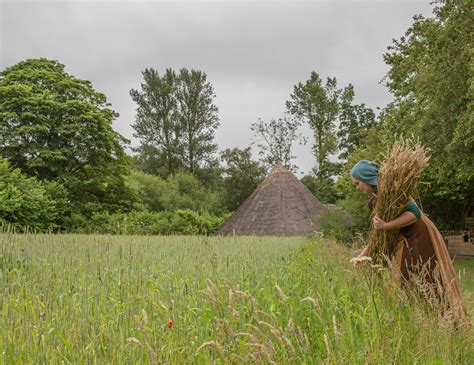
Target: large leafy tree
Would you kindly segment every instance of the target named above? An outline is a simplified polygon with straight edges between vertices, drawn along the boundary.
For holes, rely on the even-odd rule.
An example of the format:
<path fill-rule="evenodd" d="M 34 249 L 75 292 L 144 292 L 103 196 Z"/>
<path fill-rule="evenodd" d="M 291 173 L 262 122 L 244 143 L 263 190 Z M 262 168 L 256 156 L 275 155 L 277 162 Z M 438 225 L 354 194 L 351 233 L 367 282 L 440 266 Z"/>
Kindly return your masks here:
<path fill-rule="evenodd" d="M 177 75 L 172 69 L 167 69 L 161 77 L 155 69 L 146 69 L 143 73 L 144 81 L 141 86 L 141 90 L 130 90 L 131 97 L 137 104 L 137 113 L 135 122 L 133 126 L 141 143 L 138 149 L 138 166 L 148 172 L 165 177 L 180 170 L 196 173 L 201 169 L 212 163 L 213 155 L 217 148 L 214 142 L 214 131 L 219 126 L 218 110 L 214 103 L 215 94 L 212 86 L 207 80 L 206 74 L 200 71 L 183 69 Z"/>
<path fill-rule="evenodd" d="M 288 112 L 297 118 L 306 121 L 313 131 L 314 139 L 314 143 L 313 150 L 316 160 L 315 174 L 318 179 L 322 180 L 334 174 L 337 170 L 335 164 L 331 162 L 329 158 L 331 154 L 335 153 L 337 149 L 337 141 L 335 131 L 337 118 L 340 108 L 339 101 L 341 90 L 337 88 L 337 79 L 328 77 L 324 85 L 319 75 L 313 71 L 309 79 L 304 83 L 299 83 L 294 86 L 294 90 L 286 104 Z"/>
<path fill-rule="evenodd" d="M 300 133 L 297 132 L 300 125 L 299 121 L 287 114 L 283 118 L 271 119 L 270 122 L 266 122 L 262 119 L 259 119 L 258 122 L 252 124 L 250 128 L 254 133 L 253 144 L 256 144 L 259 149 L 259 154 L 262 162 L 268 167 L 273 167 L 277 162 L 281 162 L 285 166 L 293 171 L 297 171 L 297 166 L 290 162 L 296 157 L 292 153 L 293 143 L 306 144 L 306 138 Z"/>
<path fill-rule="evenodd" d="M 123 149 L 127 140 L 112 129 L 112 122 L 119 115 L 109 108 L 105 95 L 95 91 L 89 81 L 78 79 L 64 71 L 64 66 L 58 62 L 45 59 L 28 59 L 0 72 L 0 154 L 15 168 L 19 168 L 25 173 L 41 180 L 57 181 L 66 187 L 72 207 L 87 215 L 98 209 L 121 209 L 129 207 L 130 199 L 124 183 L 123 174 L 127 172 L 129 161 Z"/>
<path fill-rule="evenodd" d="M 426 204 L 435 203 L 432 208 L 441 204 L 445 207 L 451 203 L 451 209 L 444 209 L 452 217 L 454 212 L 461 212 L 464 216 L 472 213 L 474 184 L 474 29 L 472 2 L 447 0 L 434 9 L 433 18 L 414 17 L 414 23 L 399 40 L 395 40 L 384 57 L 390 68 L 387 78 L 387 85 L 396 98 L 385 110 L 384 125 L 388 135 L 400 133 L 417 135 L 427 147 L 431 148 L 432 156 L 426 176 L 431 185 L 425 185 L 422 192 L 426 198 Z"/>

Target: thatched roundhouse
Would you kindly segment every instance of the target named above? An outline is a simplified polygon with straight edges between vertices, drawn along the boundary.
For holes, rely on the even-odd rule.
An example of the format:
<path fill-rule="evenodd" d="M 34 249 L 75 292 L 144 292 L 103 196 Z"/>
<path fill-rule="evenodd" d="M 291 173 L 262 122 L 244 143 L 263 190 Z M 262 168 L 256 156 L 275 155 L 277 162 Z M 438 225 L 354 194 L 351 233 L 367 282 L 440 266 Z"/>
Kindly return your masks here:
<path fill-rule="evenodd" d="M 327 209 L 291 172 L 279 163 L 271 171 L 265 180 L 254 192 L 216 232 L 217 235 L 227 235 L 231 234 L 240 235 L 275 236 L 288 236 L 307 235 L 319 229 L 319 215 Z"/>

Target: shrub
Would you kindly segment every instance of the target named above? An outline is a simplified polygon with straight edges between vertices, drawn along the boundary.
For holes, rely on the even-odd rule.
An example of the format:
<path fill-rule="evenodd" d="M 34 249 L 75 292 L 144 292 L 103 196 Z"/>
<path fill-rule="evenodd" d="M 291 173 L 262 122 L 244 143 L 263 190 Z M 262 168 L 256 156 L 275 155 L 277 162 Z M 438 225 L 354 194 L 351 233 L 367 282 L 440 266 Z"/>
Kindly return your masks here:
<path fill-rule="evenodd" d="M 7 161 L 0 159 L 0 222 L 12 225 L 15 229 L 20 230 L 30 229 L 44 231 L 58 228 L 58 222 L 62 211 L 66 205 L 66 196 L 63 186 L 57 183 L 52 183 L 40 182 L 36 178 L 23 175 L 19 169 L 11 169 Z"/>
<path fill-rule="evenodd" d="M 140 211 L 136 211 L 128 213 L 120 213 L 110 214 L 107 212 L 100 212 L 93 215 L 91 219 L 87 220 L 78 217 L 74 217 L 76 225 L 70 225 L 71 232 L 82 233 L 121 234 L 152 235 L 194 235 L 201 234 L 206 235 L 213 234 L 224 222 L 228 217 L 227 215 L 221 216 L 212 215 L 206 212 L 201 215 L 191 210 L 177 210 L 174 212 L 166 211 L 160 212 Z"/>
<path fill-rule="evenodd" d="M 351 244 L 355 233 L 353 228 L 354 226 L 352 218 L 346 211 L 339 207 L 328 209 L 328 210 L 321 214 L 320 218 L 321 230 L 324 236 L 334 238 L 338 241 L 345 244 Z"/>
<path fill-rule="evenodd" d="M 185 172 L 179 172 L 170 176 L 165 180 L 158 176 L 154 176 L 140 171 L 133 171 L 127 181 L 128 186 L 136 193 L 141 201 L 142 206 L 137 208 L 155 212 L 164 211 L 191 210 L 197 212 L 203 212 L 207 211 L 213 214 L 222 214 L 226 212 L 223 208 L 221 193 L 211 191 L 205 188 L 201 182 L 192 174 Z"/>

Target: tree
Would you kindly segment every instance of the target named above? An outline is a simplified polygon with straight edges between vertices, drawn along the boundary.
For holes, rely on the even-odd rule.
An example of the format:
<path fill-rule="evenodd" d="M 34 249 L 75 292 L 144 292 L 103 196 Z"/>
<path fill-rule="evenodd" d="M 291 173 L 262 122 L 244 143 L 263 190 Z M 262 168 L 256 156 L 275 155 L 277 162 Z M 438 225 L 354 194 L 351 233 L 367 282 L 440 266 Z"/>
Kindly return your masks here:
<path fill-rule="evenodd" d="M 177 107 L 178 103 L 176 99 L 177 77 L 173 70 L 167 69 L 162 77 L 153 69 L 145 69 L 142 74 L 145 82 L 141 84 L 141 91 L 131 89 L 130 94 L 133 100 L 137 105 L 137 113 L 135 123 L 131 125 L 135 130 L 134 136 L 142 141 L 136 151 L 139 155 L 139 160 L 148 162 L 146 171 L 165 177 L 174 173 L 182 167 L 181 128 L 177 114 Z"/>
<path fill-rule="evenodd" d="M 335 132 L 337 118 L 340 108 L 339 103 L 339 99 L 341 92 L 337 87 L 337 82 L 335 78 L 327 78 L 326 84 L 323 86 L 322 81 L 318 74 L 313 71 L 308 81 L 304 84 L 300 83 L 294 86 L 294 90 L 286 104 L 288 112 L 298 118 L 307 122 L 312 129 L 314 134 L 314 144 L 313 149 L 316 159 L 316 163 L 315 172 L 318 179 L 322 180 L 332 175 L 337 170 L 335 164 L 329 160 L 329 156 L 337 150 L 337 142 Z"/>
<path fill-rule="evenodd" d="M 354 104 L 354 90 L 353 85 L 349 84 L 343 91 L 340 98 L 339 127 L 337 133 L 339 140 L 339 158 L 346 161 L 350 153 L 353 152 L 360 143 L 363 137 L 367 135 L 368 130 L 375 125 L 375 115 L 372 109 L 365 106 L 365 104 Z"/>
<path fill-rule="evenodd" d="M 206 81 L 207 77 L 204 72 L 193 70 L 181 69 L 178 79 L 177 97 L 178 105 L 178 112 L 183 138 L 183 153 L 182 157 L 184 166 L 187 171 L 194 173 L 205 164 L 211 162 L 212 156 L 217 149 L 217 145 L 214 143 L 214 131 L 219 126 L 218 109 L 213 103 L 215 95 L 212 85 Z"/>
<path fill-rule="evenodd" d="M 306 144 L 306 139 L 302 134 L 296 132 L 301 123 L 296 119 L 286 114 L 283 118 L 273 119 L 267 123 L 260 119 L 249 128 L 254 132 L 254 137 L 253 144 L 257 144 L 259 148 L 259 154 L 263 163 L 268 167 L 272 167 L 278 162 L 280 162 L 289 169 L 293 171 L 297 171 L 297 166 L 291 164 L 291 160 L 295 158 L 292 154 L 292 147 L 294 142 L 302 144 Z"/>
<path fill-rule="evenodd" d="M 219 125 L 218 110 L 213 101 L 215 94 L 212 86 L 207 80 L 206 74 L 200 71 L 181 69 L 178 75 L 171 69 L 167 69 L 162 77 L 155 69 L 147 69 L 143 72 L 144 82 L 141 86 L 141 92 L 133 89 L 129 92 L 138 106 L 136 119 L 133 125 L 136 132 L 134 136 L 142 140 L 140 147 L 136 150 L 139 154 L 137 161 L 146 167 L 146 171 L 165 177 L 178 171 L 183 170 L 194 173 L 212 163 L 213 155 L 217 149 L 217 145 L 213 143 L 215 130 Z"/>
<path fill-rule="evenodd" d="M 443 207 L 441 211 L 450 212 L 448 218 L 453 216 L 452 212 L 461 211 L 463 216 L 471 214 L 474 203 L 474 96 L 473 47 L 474 23 L 472 19 L 472 2 L 447 0 L 434 9 L 434 17 L 425 19 L 422 15 L 414 17 L 414 23 L 399 40 L 395 40 L 383 57 L 390 68 L 387 77 L 387 85 L 396 98 L 384 111 L 384 125 L 387 136 L 397 133 L 419 136 L 424 145 L 431 149 L 432 157 L 425 175 L 430 185 L 425 185 L 422 190 L 427 202 Z M 450 209 L 445 208 L 449 202 Z"/>
<path fill-rule="evenodd" d="M 266 169 L 259 162 L 252 160 L 250 147 L 243 149 L 236 148 L 224 150 L 221 155 L 221 160 L 225 163 L 224 172 L 224 185 L 226 193 L 225 203 L 230 212 L 236 210 L 253 192 L 263 180 L 266 174 Z"/>
<path fill-rule="evenodd" d="M 124 146 L 128 141 L 112 129 L 111 124 L 118 114 L 109 108 L 104 95 L 95 91 L 89 81 L 78 79 L 64 71 L 64 66 L 58 62 L 45 59 L 28 59 L 0 72 L 0 154 L 15 168 L 20 168 L 22 172 L 42 180 L 55 181 L 64 185 L 73 208 L 85 214 L 90 214 L 92 209 L 128 209 L 131 201 L 124 183 L 123 175 L 127 173 L 130 162 L 124 151 Z"/>

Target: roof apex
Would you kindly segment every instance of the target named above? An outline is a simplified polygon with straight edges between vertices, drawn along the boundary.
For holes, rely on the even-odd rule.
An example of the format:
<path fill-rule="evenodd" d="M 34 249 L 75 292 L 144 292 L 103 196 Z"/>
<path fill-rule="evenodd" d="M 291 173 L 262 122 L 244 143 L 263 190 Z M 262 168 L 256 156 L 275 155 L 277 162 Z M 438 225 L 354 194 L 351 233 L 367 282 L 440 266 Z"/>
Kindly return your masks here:
<path fill-rule="evenodd" d="M 215 234 L 260 235 L 282 236 L 299 235 L 307 235 L 319 228 L 319 215 L 327 209 L 290 170 L 281 163 L 277 163 L 272 169 L 266 178 L 249 197 L 219 229 Z"/>

